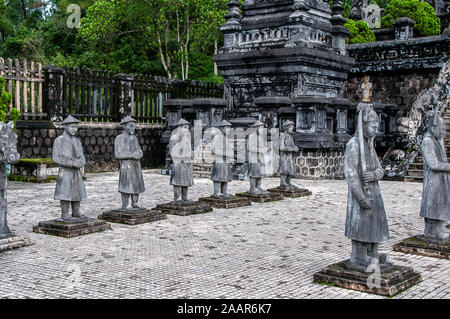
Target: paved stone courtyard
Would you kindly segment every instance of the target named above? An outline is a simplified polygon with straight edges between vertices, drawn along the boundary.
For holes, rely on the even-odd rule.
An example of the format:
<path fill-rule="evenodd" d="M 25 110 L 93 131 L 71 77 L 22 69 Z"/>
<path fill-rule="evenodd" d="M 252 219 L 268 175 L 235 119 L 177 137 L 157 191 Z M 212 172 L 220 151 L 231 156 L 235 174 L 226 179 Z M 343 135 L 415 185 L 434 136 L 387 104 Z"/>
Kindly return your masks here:
<path fill-rule="evenodd" d="M 295 180 L 296 185 L 311 189 L 312 196 L 269 203 L 257 204 L 230 210 L 216 209 L 211 213 L 184 217 L 168 215 L 168 219 L 149 224 L 134 226 L 113 224 L 113 230 L 70 239 L 37 234 L 30 231 L 38 222 L 60 217 L 59 203 L 53 200 L 54 184 L 28 184 L 11 182 L 9 192 L 9 225 L 17 234 L 33 239 L 35 245 L 0 254 L 2 274 L 0 281 L 0 297 L 7 298 L 384 298 L 377 296 L 345 289 L 315 284 L 311 281 L 313 274 L 329 264 L 349 258 L 350 240 L 344 237 L 347 186 L 344 180 L 315 181 L 311 180 Z M 424 224 L 419 215 L 422 183 L 383 182 L 381 186 L 389 221 L 391 240 L 381 246 L 381 250 L 389 253 L 394 263 L 412 267 L 422 274 L 423 281 L 395 298 L 450 298 L 450 261 L 399 253 L 392 251 L 392 245 L 401 239 L 421 233 Z M 87 174 L 86 188 L 89 199 L 81 204 L 83 212 L 90 217 L 96 217 L 103 212 L 120 206 L 120 195 L 117 191 L 118 173 Z M 148 169 L 144 174 L 147 190 L 141 197 L 141 204 L 149 208 L 173 199 L 169 178 Z M 210 194 L 213 184 L 207 179 L 196 179 L 190 194 L 193 199 Z M 234 193 L 248 190 L 248 182 L 233 181 L 229 190 Z M 270 178 L 263 181 L 264 188 L 278 186 L 278 179 Z"/>

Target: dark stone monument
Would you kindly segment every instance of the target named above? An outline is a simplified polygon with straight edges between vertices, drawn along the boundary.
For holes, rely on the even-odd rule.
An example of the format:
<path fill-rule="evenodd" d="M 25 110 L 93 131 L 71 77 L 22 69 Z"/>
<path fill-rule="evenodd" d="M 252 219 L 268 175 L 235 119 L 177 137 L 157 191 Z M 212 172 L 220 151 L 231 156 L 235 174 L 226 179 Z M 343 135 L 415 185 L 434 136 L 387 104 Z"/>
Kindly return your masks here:
<path fill-rule="evenodd" d="M 120 123 L 124 128 L 123 133 L 115 138 L 115 156 L 120 162 L 119 191 L 122 196 L 122 205 L 121 209 L 105 212 L 98 217 L 98 218 L 106 221 L 133 225 L 165 219 L 167 217 L 159 211 L 155 210 L 149 210 L 138 205 L 139 195 L 145 191 L 144 181 L 140 161 L 143 155 L 143 152 L 135 135 L 136 121 L 128 115 Z M 128 206 L 131 197 L 131 207 Z"/>
<path fill-rule="evenodd" d="M 17 150 L 17 136 L 14 131 L 14 123 L 10 122 L 7 124 L 0 122 L 0 252 L 14 249 L 34 244 L 31 240 L 18 236 L 9 229 L 7 219 L 8 210 L 7 203 L 7 189 L 8 179 L 6 169 L 6 164 L 14 164 L 19 162 L 20 156 Z"/>
<path fill-rule="evenodd" d="M 55 200 L 60 200 L 62 213 L 60 218 L 54 220 L 41 222 L 36 226 L 33 227 L 33 232 L 64 237 L 73 237 L 101 231 L 111 229 L 111 225 L 96 219 L 89 218 L 80 212 L 80 202 L 87 198 L 87 197 L 81 173 L 81 169 L 86 163 L 85 158 L 80 140 L 76 137 L 79 121 L 70 115 L 63 121 L 64 129 L 64 133 L 55 140 L 53 147 L 53 161 L 59 165 L 59 170 L 58 179 L 55 190 Z M 72 207 L 72 216 L 69 212 Z"/>
<path fill-rule="evenodd" d="M 421 278 L 420 274 L 415 273 L 410 267 L 395 266 L 389 262 L 389 256 L 378 251 L 379 243 L 387 241 L 390 237 L 385 209 L 378 182 L 385 174 L 379 162 L 374 146 L 374 139 L 379 128 L 379 118 L 371 103 L 359 103 L 358 108 L 358 115 L 357 134 L 347 143 L 345 157 L 345 175 L 349 187 L 345 235 L 352 240 L 352 251 L 350 259 L 326 267 L 314 275 L 313 282 L 332 284 L 341 287 L 390 296 L 400 292 L 417 283 Z"/>
<path fill-rule="evenodd" d="M 394 250 L 402 252 L 446 259 L 450 259 L 450 247 L 449 232 L 446 227 L 450 217 L 450 163 L 448 163 L 447 155 L 443 139 L 446 134 L 446 126 L 444 120 L 436 109 L 428 112 L 425 121 L 426 132 L 421 145 L 423 157 L 424 165 L 423 195 L 420 216 L 424 218 L 425 222 L 425 227 L 424 234 L 416 236 L 403 240 L 394 246 Z"/>

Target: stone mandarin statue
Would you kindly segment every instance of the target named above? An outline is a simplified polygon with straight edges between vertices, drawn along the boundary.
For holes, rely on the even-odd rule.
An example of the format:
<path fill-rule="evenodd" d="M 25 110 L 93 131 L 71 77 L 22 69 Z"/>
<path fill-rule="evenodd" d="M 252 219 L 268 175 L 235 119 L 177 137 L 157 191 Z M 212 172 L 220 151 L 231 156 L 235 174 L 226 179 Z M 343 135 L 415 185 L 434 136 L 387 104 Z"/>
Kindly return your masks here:
<path fill-rule="evenodd" d="M 266 141 L 264 138 L 264 124 L 259 121 L 257 121 L 252 127 L 256 129 L 255 133 L 250 134 L 248 140 L 247 148 L 249 155 L 249 165 L 248 174 L 250 181 L 250 189 L 248 192 L 249 194 L 260 195 L 269 194 L 269 192 L 265 190 L 261 187 L 261 183 L 263 176 L 262 169 L 265 164 L 264 159 L 267 152 Z"/>
<path fill-rule="evenodd" d="M 78 129 L 79 121 L 70 115 L 63 121 L 64 134 L 55 139 L 53 147 L 53 161 L 59 165 L 59 173 L 55 191 L 54 199 L 60 200 L 62 213 L 60 220 L 64 222 L 88 218 L 80 213 L 80 202 L 86 199 L 87 197 L 80 169 L 86 164 L 85 158 L 80 140 L 76 136 Z M 72 207 L 72 217 L 69 213 L 70 207 Z"/>
<path fill-rule="evenodd" d="M 374 146 L 374 140 L 379 127 L 379 119 L 371 104 L 361 103 L 358 106 L 358 120 L 357 133 L 346 145 L 344 170 L 349 189 L 348 196 L 345 236 L 352 240 L 352 251 L 350 265 L 358 267 L 366 267 L 371 264 L 385 264 L 388 260 L 387 254 L 378 254 L 378 244 L 389 239 L 389 232 L 385 209 L 378 182 L 385 174 L 379 162 Z"/>
<path fill-rule="evenodd" d="M 15 164 L 19 162 L 20 156 L 17 150 L 17 136 L 14 131 L 14 123 L 10 122 L 7 124 L 0 122 L 0 239 L 16 236 L 10 230 L 7 223 L 7 187 L 8 179 L 6 171 L 6 164 Z"/>
<path fill-rule="evenodd" d="M 294 123 L 288 119 L 283 125 L 284 132 L 280 133 L 280 167 L 279 171 L 280 175 L 280 188 L 288 190 L 298 190 L 299 188 L 291 184 L 291 180 L 295 175 L 295 165 L 294 161 L 293 154 L 299 150 L 297 146 L 294 143 L 293 135 L 292 135 L 294 128 Z"/>
<path fill-rule="evenodd" d="M 177 123 L 169 141 L 169 154 L 173 162 L 171 172 L 170 184 L 173 185 L 174 191 L 174 204 L 180 205 L 192 203 L 192 201 L 188 199 L 188 188 L 194 184 L 191 162 L 192 160 L 192 151 L 191 134 L 189 128 L 189 122 L 181 118 Z"/>
<path fill-rule="evenodd" d="M 211 197 L 230 199 L 235 197 L 228 193 L 227 190 L 228 183 L 233 180 L 232 169 L 232 165 L 234 158 L 234 150 L 230 147 L 228 139 L 229 134 L 232 124 L 225 120 L 224 119 L 218 126 L 219 130 L 213 139 L 212 144 L 212 152 L 214 156 L 214 162 L 211 179 L 214 183 L 214 193 Z"/>
<path fill-rule="evenodd" d="M 423 195 L 420 216 L 424 217 L 425 221 L 425 226 L 424 237 L 439 240 L 448 240 L 449 234 L 446 228 L 446 224 L 450 219 L 450 164 L 448 161 L 443 139 L 446 133 L 446 127 L 443 118 L 439 116 L 439 112 L 434 111 L 427 112 L 426 123 L 427 129 L 421 145 L 423 157 L 424 178 L 423 185 Z"/>
<path fill-rule="evenodd" d="M 139 195 L 145 191 L 144 181 L 140 161 L 143 156 L 143 152 L 135 135 L 136 125 L 136 120 L 127 115 L 120 123 L 124 128 L 123 133 L 115 138 L 115 156 L 120 162 L 119 188 L 118 189 L 122 196 L 122 210 L 140 209 L 141 208 L 138 204 L 139 199 Z M 131 207 L 128 207 L 129 201 L 131 197 Z"/>

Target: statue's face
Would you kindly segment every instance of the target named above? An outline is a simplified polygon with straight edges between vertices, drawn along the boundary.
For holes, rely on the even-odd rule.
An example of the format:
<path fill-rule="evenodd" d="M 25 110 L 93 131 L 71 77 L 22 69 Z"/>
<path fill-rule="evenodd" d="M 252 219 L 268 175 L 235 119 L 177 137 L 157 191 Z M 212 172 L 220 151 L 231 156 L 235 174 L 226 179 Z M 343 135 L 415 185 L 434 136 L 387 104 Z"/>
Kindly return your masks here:
<path fill-rule="evenodd" d="M 294 127 L 293 125 L 290 125 L 286 127 L 285 130 L 289 133 L 293 133 Z"/>
<path fill-rule="evenodd" d="M 370 121 L 366 123 L 365 131 L 365 135 L 368 137 L 372 137 L 376 136 L 379 128 L 379 122 L 377 121 Z"/>
<path fill-rule="evenodd" d="M 71 123 L 66 125 L 65 126 L 65 131 L 71 136 L 75 136 L 77 134 L 78 128 L 78 124 L 76 123 Z"/>
<path fill-rule="evenodd" d="M 260 134 L 263 134 L 264 132 L 264 126 L 260 125 L 262 126 L 258 126 L 257 128 L 257 132 Z"/>
<path fill-rule="evenodd" d="M 229 126 L 223 126 L 225 127 L 221 127 L 221 130 L 224 135 L 228 135 L 230 133 L 231 129 L 231 127 Z"/>
<path fill-rule="evenodd" d="M 443 119 L 441 118 L 440 117 L 437 121 L 437 125 L 431 127 L 431 131 L 434 136 L 438 139 L 439 139 L 443 138 L 446 134 L 446 125 Z"/>
<path fill-rule="evenodd" d="M 135 133 L 136 127 L 136 123 L 132 122 L 128 122 L 125 127 L 126 132 L 131 135 L 134 135 Z"/>
<path fill-rule="evenodd" d="M 190 132 L 189 129 L 189 125 L 185 124 L 184 126 L 183 124 L 180 128 L 180 129 L 183 135 L 184 134 L 188 134 Z"/>

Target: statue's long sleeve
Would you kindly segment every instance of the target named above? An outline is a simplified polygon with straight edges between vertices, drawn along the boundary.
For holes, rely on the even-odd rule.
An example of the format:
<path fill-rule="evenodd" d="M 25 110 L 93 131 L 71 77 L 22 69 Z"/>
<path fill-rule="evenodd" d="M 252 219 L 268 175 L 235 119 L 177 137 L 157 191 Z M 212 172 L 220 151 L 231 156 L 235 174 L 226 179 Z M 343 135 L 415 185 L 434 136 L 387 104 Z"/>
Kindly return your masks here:
<path fill-rule="evenodd" d="M 359 147 L 357 144 L 358 139 L 354 139 L 347 144 L 345 155 L 345 160 L 344 173 L 349 186 L 351 192 L 358 202 L 362 202 L 366 197 L 362 186 L 360 173 L 359 156 Z"/>
<path fill-rule="evenodd" d="M 437 156 L 436 151 L 433 140 L 430 138 L 424 138 L 423 142 L 422 143 L 422 152 L 424 160 L 424 161 L 432 171 L 443 172 L 450 172 L 450 163 L 445 163 L 441 161 L 439 161 L 438 154 Z"/>

